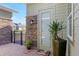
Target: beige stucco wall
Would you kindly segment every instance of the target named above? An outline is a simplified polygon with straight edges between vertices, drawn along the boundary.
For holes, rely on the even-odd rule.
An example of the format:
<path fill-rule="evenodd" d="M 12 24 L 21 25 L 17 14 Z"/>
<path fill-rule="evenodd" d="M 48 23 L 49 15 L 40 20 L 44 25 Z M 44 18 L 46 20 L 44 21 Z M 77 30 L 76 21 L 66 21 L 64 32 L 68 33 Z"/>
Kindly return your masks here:
<path fill-rule="evenodd" d="M 65 25 L 66 23 L 66 19 L 68 15 L 69 11 L 68 13 L 68 5 L 66 4 L 29 4 L 27 5 L 28 11 L 28 16 L 31 15 L 38 15 L 40 10 L 42 10 L 52 8 L 52 19 L 57 19 L 62 20 L 60 19 L 65 20 Z M 77 3 L 78 4 L 74 4 L 74 12 L 73 10 L 74 16 L 74 38 L 75 42 L 74 40 L 74 47 L 68 40 L 69 46 L 69 48 L 67 45 L 67 55 L 75 56 L 79 55 L 79 31 L 78 33 L 79 29 L 79 4 Z M 67 40 L 66 36 L 67 38 L 66 33 L 66 32 L 64 32 L 65 37 Z M 63 7 L 62 8 L 62 6 L 63 6 Z M 65 29 L 65 31 L 66 31 L 66 30 Z"/>
<path fill-rule="evenodd" d="M 47 3 L 49 4 L 45 3 L 47 4 L 43 3 L 45 4 L 41 3 L 33 3 L 31 4 L 27 4 L 27 12 L 28 14 L 26 15 L 37 15 L 38 13 L 38 11 L 45 9 L 51 8 L 52 6 L 52 9 L 55 4 L 51 4 Z"/>
<path fill-rule="evenodd" d="M 12 21 L 11 16 L 12 18 L 12 12 L 10 12 L 0 9 L 0 28 L 3 28 L 9 25 L 11 25 Z"/>
<path fill-rule="evenodd" d="M 74 6 L 74 12 L 73 10 L 74 16 L 74 38 L 75 42 L 74 40 L 74 47 L 71 43 L 70 46 L 70 55 L 73 56 L 79 56 L 79 4 L 77 3 L 75 3 Z"/>
<path fill-rule="evenodd" d="M 68 16 L 68 4 L 64 4 L 64 3 L 56 4 L 56 3 L 54 4 L 54 3 L 48 3 L 48 4 L 47 3 L 37 3 L 37 4 L 32 3 L 32 4 L 27 4 L 27 14 L 28 16 L 31 16 L 31 15 L 38 15 L 38 21 L 40 17 L 39 15 L 40 12 L 42 12 L 42 11 L 50 10 L 50 13 L 51 13 L 51 23 L 52 21 L 57 19 L 58 21 L 61 21 L 61 20 L 64 21 L 64 23 L 66 27 L 67 21 L 66 19 L 67 19 L 67 16 Z M 67 34 L 66 34 L 66 29 L 61 32 L 61 34 L 62 34 L 64 39 L 67 39 L 67 36 L 66 36 Z M 42 38 L 38 37 L 39 40 L 38 41 L 38 47 L 40 43 L 39 42 L 40 39 Z M 52 47 L 52 41 L 51 41 L 51 47 Z M 39 27 L 38 27 L 38 30 L 39 30 Z M 40 24 L 41 24 L 41 23 Z M 61 36 L 62 37 L 62 36 Z M 40 38 L 40 39 L 39 39 Z"/>
<path fill-rule="evenodd" d="M 12 16 L 12 12 L 5 11 L 1 9 L 0 10 L 0 46 L 2 44 L 9 43 L 11 40 L 11 34 L 12 26 L 11 28 L 12 24 L 11 18 Z"/>
<path fill-rule="evenodd" d="M 50 10 L 51 13 L 51 22 L 52 20 L 56 20 L 57 19 L 59 22 L 60 20 L 65 21 L 66 24 L 67 15 L 68 15 L 68 4 L 64 4 L 63 2 L 62 4 L 57 4 L 56 3 L 54 4 L 54 3 L 36 3 L 34 4 L 33 2 L 32 4 L 27 4 L 27 14 L 28 16 L 32 16 L 32 15 L 38 15 L 38 17 L 40 12 L 45 11 L 45 10 Z M 39 18 L 39 17 L 38 18 Z M 39 20 L 39 19 L 38 19 Z"/>

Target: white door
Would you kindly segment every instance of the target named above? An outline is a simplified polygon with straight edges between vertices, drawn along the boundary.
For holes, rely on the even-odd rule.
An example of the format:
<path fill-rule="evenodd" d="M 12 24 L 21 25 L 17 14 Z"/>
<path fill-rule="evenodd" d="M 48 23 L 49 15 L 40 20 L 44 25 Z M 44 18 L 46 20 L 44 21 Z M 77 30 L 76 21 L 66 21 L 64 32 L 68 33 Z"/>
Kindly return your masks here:
<path fill-rule="evenodd" d="M 49 30 L 50 18 L 50 13 L 48 12 L 43 12 L 39 14 L 41 16 L 39 20 L 39 31 L 41 31 L 41 33 L 39 37 L 41 37 L 41 39 L 39 41 L 41 48 L 41 49 L 45 50 L 49 50 L 50 48 L 50 34 Z"/>

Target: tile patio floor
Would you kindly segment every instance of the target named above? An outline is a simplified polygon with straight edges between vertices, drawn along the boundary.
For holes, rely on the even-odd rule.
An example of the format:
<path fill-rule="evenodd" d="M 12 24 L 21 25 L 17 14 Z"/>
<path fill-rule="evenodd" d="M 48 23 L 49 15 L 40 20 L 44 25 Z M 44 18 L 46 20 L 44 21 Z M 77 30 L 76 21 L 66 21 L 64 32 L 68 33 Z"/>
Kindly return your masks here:
<path fill-rule="evenodd" d="M 0 56 L 43 56 L 41 54 L 36 51 L 38 50 L 33 49 L 29 51 L 30 50 L 28 50 L 22 45 L 12 43 L 8 43 L 10 44 L 2 45 L 0 47 Z"/>

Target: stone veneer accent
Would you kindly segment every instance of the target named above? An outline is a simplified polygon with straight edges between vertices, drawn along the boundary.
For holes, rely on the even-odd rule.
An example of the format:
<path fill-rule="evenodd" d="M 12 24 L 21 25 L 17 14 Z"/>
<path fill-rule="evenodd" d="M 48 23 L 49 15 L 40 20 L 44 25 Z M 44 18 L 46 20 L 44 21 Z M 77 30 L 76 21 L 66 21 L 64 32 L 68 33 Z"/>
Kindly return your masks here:
<path fill-rule="evenodd" d="M 37 46 L 37 16 L 36 15 L 34 16 L 28 16 L 26 22 L 27 26 L 26 24 L 27 27 L 26 28 L 26 39 L 31 39 L 33 41 L 33 45 L 36 46 Z"/>
<path fill-rule="evenodd" d="M 12 21 L 10 19 L 6 19 L 0 18 L 0 45 L 8 43 L 12 42 L 11 41 L 11 32 L 12 28 L 11 23 Z"/>

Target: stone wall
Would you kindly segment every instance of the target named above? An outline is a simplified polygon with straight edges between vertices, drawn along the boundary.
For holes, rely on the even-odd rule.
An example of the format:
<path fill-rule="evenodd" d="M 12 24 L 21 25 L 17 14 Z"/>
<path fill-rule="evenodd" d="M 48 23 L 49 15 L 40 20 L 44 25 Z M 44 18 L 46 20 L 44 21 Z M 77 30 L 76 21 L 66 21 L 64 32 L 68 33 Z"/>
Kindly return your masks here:
<path fill-rule="evenodd" d="M 26 22 L 27 22 L 26 25 L 27 23 L 26 27 L 27 25 L 26 31 L 27 29 L 26 34 L 26 39 L 31 39 L 33 41 L 33 45 L 36 46 L 37 46 L 37 16 L 28 16 Z"/>
<path fill-rule="evenodd" d="M 0 45 L 8 43 L 12 42 L 11 41 L 11 31 L 12 29 L 11 26 L 12 28 L 11 23 L 12 21 L 8 19 L 4 19 L 0 18 Z"/>

